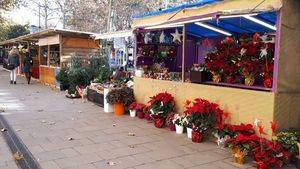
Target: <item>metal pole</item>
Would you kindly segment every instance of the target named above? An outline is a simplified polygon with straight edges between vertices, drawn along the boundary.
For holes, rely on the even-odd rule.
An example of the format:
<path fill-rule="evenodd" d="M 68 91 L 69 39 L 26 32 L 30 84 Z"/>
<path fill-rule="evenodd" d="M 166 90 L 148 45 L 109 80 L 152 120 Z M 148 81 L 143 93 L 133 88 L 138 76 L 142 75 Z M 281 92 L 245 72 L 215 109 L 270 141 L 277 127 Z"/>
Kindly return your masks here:
<path fill-rule="evenodd" d="M 183 29 L 183 35 L 182 50 L 182 82 L 185 82 L 185 63 L 186 51 L 185 53 L 186 49 L 186 24 L 184 24 Z"/>

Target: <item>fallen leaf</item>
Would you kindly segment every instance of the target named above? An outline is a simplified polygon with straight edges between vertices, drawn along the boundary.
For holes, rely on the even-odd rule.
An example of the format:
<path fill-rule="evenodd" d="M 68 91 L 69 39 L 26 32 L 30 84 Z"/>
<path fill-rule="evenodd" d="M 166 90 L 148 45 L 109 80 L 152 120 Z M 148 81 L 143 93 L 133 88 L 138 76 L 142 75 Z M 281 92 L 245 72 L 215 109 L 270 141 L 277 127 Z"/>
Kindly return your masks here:
<path fill-rule="evenodd" d="M 45 110 L 41 109 L 36 110 L 39 112 L 43 112 Z"/>
<path fill-rule="evenodd" d="M 113 127 L 117 126 L 115 125 L 117 124 L 112 124 Z"/>
<path fill-rule="evenodd" d="M 117 164 L 116 162 L 110 161 L 106 163 L 109 164 L 107 165 L 113 166 Z"/>
<path fill-rule="evenodd" d="M 46 121 L 44 120 L 40 121 L 43 123 L 46 123 Z"/>
<path fill-rule="evenodd" d="M 2 128 L 1 131 L 2 132 L 4 132 L 9 131 L 5 128 Z"/>
<path fill-rule="evenodd" d="M 127 147 L 131 148 L 135 148 L 135 146 L 134 145 L 130 145 Z"/>
<path fill-rule="evenodd" d="M 0 112 L 5 112 L 5 109 L 2 107 L 0 107 Z"/>
<path fill-rule="evenodd" d="M 55 125 L 57 123 L 53 122 L 49 122 L 48 125 Z"/>
<path fill-rule="evenodd" d="M 82 111 L 78 111 L 78 113 L 82 113 Z"/>
<path fill-rule="evenodd" d="M 12 157 L 14 159 L 12 160 L 18 161 L 22 159 L 23 157 L 23 155 L 18 152 L 14 153 Z"/>
<path fill-rule="evenodd" d="M 67 139 L 69 140 L 67 141 L 71 141 L 75 139 L 71 137 Z"/>
<path fill-rule="evenodd" d="M 19 100 L 24 101 L 25 101 L 25 98 L 22 98 Z"/>
<path fill-rule="evenodd" d="M 130 133 L 129 131 L 128 136 L 135 136 L 135 133 Z"/>
<path fill-rule="evenodd" d="M 18 129 L 16 130 L 17 132 L 22 131 L 21 129 Z"/>

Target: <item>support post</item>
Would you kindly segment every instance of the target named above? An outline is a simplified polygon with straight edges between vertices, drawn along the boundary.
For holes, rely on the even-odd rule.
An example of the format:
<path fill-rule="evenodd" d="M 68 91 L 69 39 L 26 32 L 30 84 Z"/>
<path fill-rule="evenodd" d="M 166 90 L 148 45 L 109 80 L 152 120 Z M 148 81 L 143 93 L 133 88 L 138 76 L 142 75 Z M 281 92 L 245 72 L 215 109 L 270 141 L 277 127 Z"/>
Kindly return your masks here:
<path fill-rule="evenodd" d="M 277 92 L 278 80 L 278 68 L 279 62 L 280 48 L 280 44 L 281 28 L 281 20 L 282 10 L 279 10 L 277 14 L 276 32 L 275 39 L 275 44 L 274 61 L 273 78 L 273 83 L 272 90 L 273 92 Z"/>
<path fill-rule="evenodd" d="M 186 50 L 186 24 L 184 24 L 183 28 L 183 32 L 182 30 L 183 34 L 182 49 L 182 82 L 185 82 L 185 66 Z"/>

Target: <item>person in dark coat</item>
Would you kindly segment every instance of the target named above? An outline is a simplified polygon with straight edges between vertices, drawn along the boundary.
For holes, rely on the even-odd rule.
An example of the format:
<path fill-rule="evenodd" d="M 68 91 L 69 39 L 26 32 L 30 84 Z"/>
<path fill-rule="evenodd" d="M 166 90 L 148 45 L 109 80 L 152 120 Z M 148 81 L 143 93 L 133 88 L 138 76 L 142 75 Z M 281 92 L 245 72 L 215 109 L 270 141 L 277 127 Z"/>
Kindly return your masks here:
<path fill-rule="evenodd" d="M 16 84 L 17 76 L 17 69 L 20 65 L 19 56 L 19 52 L 17 48 L 13 48 L 9 53 L 8 60 L 8 67 L 10 71 L 10 83 L 12 84 Z"/>
<path fill-rule="evenodd" d="M 33 60 L 30 54 L 28 49 L 23 49 L 23 53 L 25 53 L 25 55 L 23 63 L 23 70 L 22 70 L 25 75 L 26 79 L 27 79 L 27 83 L 30 84 L 31 76 L 31 67 L 33 63 Z"/>

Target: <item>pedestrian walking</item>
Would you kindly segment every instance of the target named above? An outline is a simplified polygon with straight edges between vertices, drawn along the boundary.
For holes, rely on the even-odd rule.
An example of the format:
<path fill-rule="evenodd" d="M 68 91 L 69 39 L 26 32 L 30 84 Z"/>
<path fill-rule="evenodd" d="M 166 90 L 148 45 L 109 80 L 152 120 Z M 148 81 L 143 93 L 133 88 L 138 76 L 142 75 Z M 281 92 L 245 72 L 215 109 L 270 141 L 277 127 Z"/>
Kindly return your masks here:
<path fill-rule="evenodd" d="M 33 62 L 33 60 L 28 49 L 23 48 L 22 50 L 25 55 L 25 59 L 24 57 L 22 72 L 24 73 L 27 80 L 27 83 L 30 84 L 31 76 L 31 69 Z"/>
<path fill-rule="evenodd" d="M 10 70 L 10 84 L 16 84 L 17 76 L 17 68 L 18 68 L 20 64 L 19 57 L 19 52 L 17 48 L 14 48 L 9 52 L 8 61 L 7 69 Z"/>

